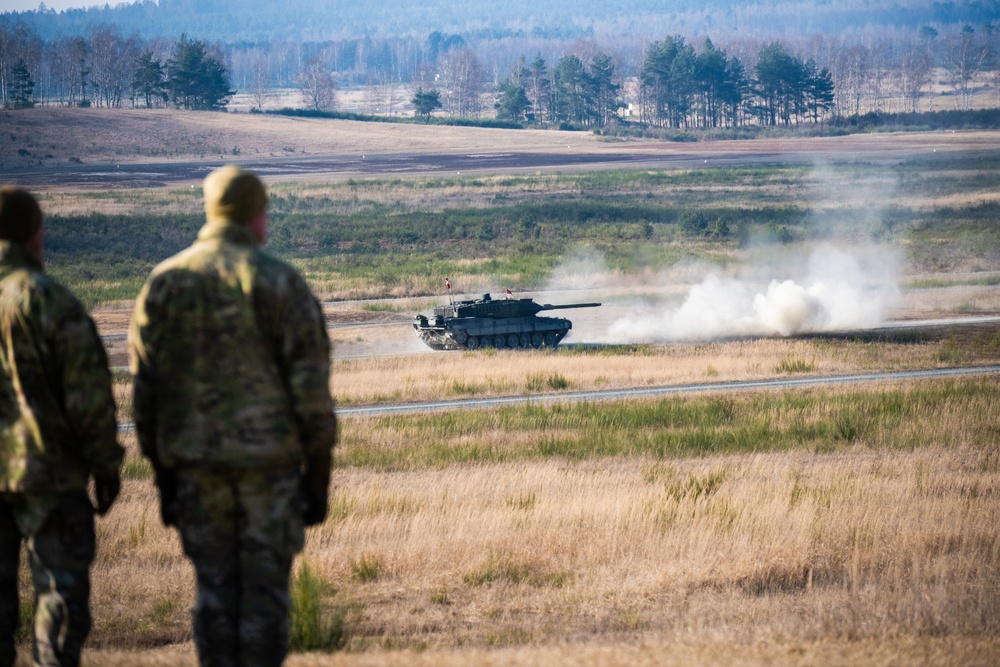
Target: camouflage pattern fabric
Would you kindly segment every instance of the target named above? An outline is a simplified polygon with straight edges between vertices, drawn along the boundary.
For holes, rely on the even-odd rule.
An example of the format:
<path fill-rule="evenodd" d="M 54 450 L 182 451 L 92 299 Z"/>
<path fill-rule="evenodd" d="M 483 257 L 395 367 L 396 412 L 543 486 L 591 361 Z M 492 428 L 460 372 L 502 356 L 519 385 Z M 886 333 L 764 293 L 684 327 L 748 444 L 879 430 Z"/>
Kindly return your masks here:
<path fill-rule="evenodd" d="M 285 657 L 288 642 L 289 576 L 293 558 L 303 547 L 304 529 L 301 517 L 298 470 L 250 470 L 178 470 L 176 510 L 184 551 L 194 564 L 197 575 L 198 591 L 193 616 L 194 638 L 203 667 L 264 667 L 280 665 Z"/>
<path fill-rule="evenodd" d="M 117 441 L 117 426 L 106 354 L 90 316 L 70 292 L 41 272 L 41 265 L 24 245 L 0 240 L 0 431 L 0 492 L 46 492 L 84 489 L 90 476 L 116 476 L 124 453 Z"/>
<path fill-rule="evenodd" d="M 35 620 L 35 663 L 39 665 L 76 665 L 90 626 L 89 599 L 89 567 L 95 552 L 93 508 L 85 490 L 89 477 L 117 478 L 124 451 L 118 444 L 114 402 L 105 352 L 92 321 L 78 301 L 64 288 L 43 274 L 41 264 L 23 244 L 0 241 L 0 516 L 0 667 L 6 667 L 14 661 L 13 635 L 18 621 L 17 571 L 22 539 L 27 541 L 37 604 Z"/>
<path fill-rule="evenodd" d="M 134 378 L 134 415 L 141 448 L 156 466 L 168 468 L 190 464 L 208 464 L 244 467 L 300 464 L 304 458 L 328 453 L 334 445 L 336 428 L 329 388 L 329 342 L 319 306 L 302 278 L 290 266 L 258 250 L 248 229 L 238 224 L 206 224 L 192 247 L 157 266 L 138 297 L 130 332 L 130 361 Z"/>
<path fill-rule="evenodd" d="M 186 552 L 195 566 L 199 592 L 193 616 L 196 645 L 202 666 L 280 666 L 287 651 L 288 583 L 292 559 L 304 544 L 302 470 L 308 459 L 326 457 L 327 467 L 337 433 L 329 387 L 329 343 L 321 311 L 304 280 L 291 267 L 258 250 L 251 230 L 235 223 L 212 222 L 204 226 L 191 248 L 161 263 L 152 273 L 137 301 L 130 332 L 130 361 L 134 378 L 134 415 L 140 447 L 156 469 L 165 516 L 174 517 Z"/>
<path fill-rule="evenodd" d="M 31 499 L 21 494 L 0 494 L 0 618 L 3 640 L 0 644 L 0 667 L 9 667 L 14 664 L 15 651 L 12 639 L 18 620 L 17 576 L 21 538 L 27 538 L 29 563 L 35 590 L 34 664 L 45 667 L 74 666 L 79 664 L 82 648 L 91 627 L 89 568 L 95 554 L 95 536 L 93 510 L 85 491 L 58 493 L 55 504 L 37 531 L 29 535 L 21 533 L 18 526 L 25 516 L 32 517 L 38 512 Z"/>

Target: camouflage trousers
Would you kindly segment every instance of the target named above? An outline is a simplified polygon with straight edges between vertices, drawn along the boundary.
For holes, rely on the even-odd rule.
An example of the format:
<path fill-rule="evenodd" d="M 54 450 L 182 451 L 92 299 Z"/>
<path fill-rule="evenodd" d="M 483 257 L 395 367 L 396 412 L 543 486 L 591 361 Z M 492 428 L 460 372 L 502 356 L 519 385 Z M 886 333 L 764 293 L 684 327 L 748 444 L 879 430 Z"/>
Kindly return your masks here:
<path fill-rule="evenodd" d="M 18 572 L 22 538 L 26 541 L 35 594 L 34 641 L 34 664 L 41 666 L 75 666 L 79 664 L 81 651 L 91 626 L 89 606 L 90 583 L 89 568 L 95 554 L 94 510 L 84 490 L 38 498 L 27 497 L 23 494 L 0 493 L 0 667 L 9 667 L 14 664 L 16 656 L 14 637 L 19 617 Z"/>
<path fill-rule="evenodd" d="M 297 469 L 262 470 L 258 469 L 226 470 L 182 469 L 177 471 L 176 516 L 184 550 L 194 565 L 197 581 L 197 599 L 192 613 L 195 642 L 202 667 L 278 667 L 285 659 L 288 642 L 289 580 L 292 561 L 304 544 L 300 474 Z"/>

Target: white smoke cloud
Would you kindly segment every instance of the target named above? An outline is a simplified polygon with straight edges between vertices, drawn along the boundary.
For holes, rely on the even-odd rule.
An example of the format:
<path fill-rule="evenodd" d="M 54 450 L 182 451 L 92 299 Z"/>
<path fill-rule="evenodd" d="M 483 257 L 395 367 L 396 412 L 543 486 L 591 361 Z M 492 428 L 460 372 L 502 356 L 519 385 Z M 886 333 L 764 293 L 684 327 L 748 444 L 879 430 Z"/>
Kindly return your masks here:
<path fill-rule="evenodd" d="M 608 283 L 610 274 L 602 253 L 590 246 L 579 246 L 571 251 L 553 270 L 543 292 L 566 290 L 590 289 L 603 287 Z"/>
<path fill-rule="evenodd" d="M 898 281 L 900 258 L 898 252 L 885 246 L 848 250 L 825 244 L 813 249 L 803 267 L 800 250 L 788 250 L 784 258 L 771 254 L 763 264 L 756 263 L 742 267 L 737 277 L 722 276 L 720 270 L 711 271 L 692 287 L 679 307 L 644 305 L 635 308 L 610 326 L 607 333 L 608 342 L 660 342 L 684 340 L 706 340 L 743 336 L 787 336 L 799 333 L 849 330 L 879 325 L 899 298 Z"/>

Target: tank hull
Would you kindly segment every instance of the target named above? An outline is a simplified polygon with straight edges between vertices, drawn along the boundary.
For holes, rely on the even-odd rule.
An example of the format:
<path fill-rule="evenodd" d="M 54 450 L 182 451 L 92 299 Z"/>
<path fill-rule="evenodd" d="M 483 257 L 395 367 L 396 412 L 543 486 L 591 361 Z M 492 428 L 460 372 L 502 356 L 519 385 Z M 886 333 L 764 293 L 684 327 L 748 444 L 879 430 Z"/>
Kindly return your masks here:
<path fill-rule="evenodd" d="M 502 349 L 536 349 L 544 347 L 555 348 L 573 327 L 571 321 L 563 318 L 529 316 L 500 318 L 478 317 L 425 317 L 418 314 L 413 324 L 416 335 L 429 347 L 436 350 L 471 350 L 487 347 Z"/>

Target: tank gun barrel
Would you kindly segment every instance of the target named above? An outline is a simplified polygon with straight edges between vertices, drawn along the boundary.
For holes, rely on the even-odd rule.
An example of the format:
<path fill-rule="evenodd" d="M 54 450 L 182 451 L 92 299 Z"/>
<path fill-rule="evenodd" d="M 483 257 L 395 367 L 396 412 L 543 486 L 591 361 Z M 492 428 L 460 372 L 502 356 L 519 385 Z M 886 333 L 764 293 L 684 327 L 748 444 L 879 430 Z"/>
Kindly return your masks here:
<path fill-rule="evenodd" d="M 541 310 L 551 310 L 566 309 L 585 308 L 598 307 L 602 305 L 601 303 L 583 303 L 579 304 L 573 304 L 557 305 L 545 304 L 541 306 Z"/>

